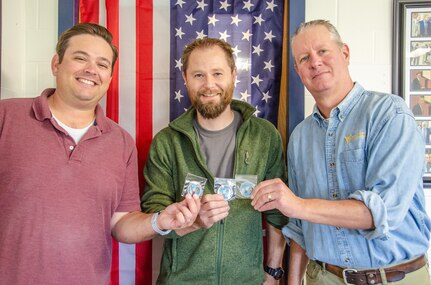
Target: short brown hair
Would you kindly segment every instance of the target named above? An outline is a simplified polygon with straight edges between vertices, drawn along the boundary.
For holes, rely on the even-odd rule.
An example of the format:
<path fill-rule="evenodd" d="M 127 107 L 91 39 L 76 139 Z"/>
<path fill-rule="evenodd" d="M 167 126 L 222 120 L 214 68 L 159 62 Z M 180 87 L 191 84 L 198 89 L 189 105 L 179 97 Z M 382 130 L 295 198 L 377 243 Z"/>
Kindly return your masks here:
<path fill-rule="evenodd" d="M 68 47 L 70 39 L 75 36 L 85 34 L 102 37 L 110 46 L 113 52 L 112 65 L 111 67 L 113 72 L 116 61 L 118 57 L 118 51 L 116 47 L 112 41 L 112 34 L 104 27 L 94 23 L 80 23 L 64 31 L 60 37 L 57 44 L 56 48 L 56 52 L 59 57 L 59 63 L 61 63 L 63 59 L 65 52 Z"/>
<path fill-rule="evenodd" d="M 232 71 L 236 69 L 235 60 L 233 54 L 233 50 L 229 43 L 226 42 L 219 39 L 213 38 L 204 38 L 195 40 L 186 46 L 184 50 L 181 58 L 183 71 L 185 73 L 187 69 L 189 57 L 193 50 L 207 48 L 211 47 L 216 46 L 220 47 L 224 52 L 226 56 L 227 61 Z"/>

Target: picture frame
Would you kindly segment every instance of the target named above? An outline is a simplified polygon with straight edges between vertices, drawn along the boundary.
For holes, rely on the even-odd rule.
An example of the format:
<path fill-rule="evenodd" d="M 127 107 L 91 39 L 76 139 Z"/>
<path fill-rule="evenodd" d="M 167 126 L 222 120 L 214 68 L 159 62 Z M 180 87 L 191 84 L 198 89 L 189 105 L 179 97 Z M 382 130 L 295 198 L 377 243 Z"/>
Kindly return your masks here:
<path fill-rule="evenodd" d="M 425 144 L 425 159 L 424 163 L 425 167 L 424 182 L 425 185 L 431 187 L 431 1 L 427 0 L 394 0 L 393 5 L 393 51 L 392 74 L 392 93 L 403 97 L 413 114 L 417 123 L 417 126 L 423 135 Z"/>

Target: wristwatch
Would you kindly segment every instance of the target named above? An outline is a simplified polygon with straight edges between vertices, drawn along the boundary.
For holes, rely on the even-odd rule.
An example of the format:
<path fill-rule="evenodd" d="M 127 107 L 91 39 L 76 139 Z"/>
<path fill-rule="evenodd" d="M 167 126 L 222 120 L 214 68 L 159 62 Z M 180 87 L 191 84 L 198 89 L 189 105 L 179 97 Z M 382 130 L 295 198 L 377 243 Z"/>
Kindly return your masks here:
<path fill-rule="evenodd" d="M 151 218 L 151 225 L 153 230 L 158 234 L 162 236 L 169 234 L 172 231 L 170 230 L 164 230 L 160 229 L 157 223 L 157 220 L 159 216 L 160 212 L 156 212 L 158 213 L 154 213 Z"/>
<path fill-rule="evenodd" d="M 272 276 L 275 280 L 280 280 L 284 273 L 284 270 L 280 267 L 276 268 L 268 267 L 270 266 L 265 266 L 264 269 L 265 272 Z"/>

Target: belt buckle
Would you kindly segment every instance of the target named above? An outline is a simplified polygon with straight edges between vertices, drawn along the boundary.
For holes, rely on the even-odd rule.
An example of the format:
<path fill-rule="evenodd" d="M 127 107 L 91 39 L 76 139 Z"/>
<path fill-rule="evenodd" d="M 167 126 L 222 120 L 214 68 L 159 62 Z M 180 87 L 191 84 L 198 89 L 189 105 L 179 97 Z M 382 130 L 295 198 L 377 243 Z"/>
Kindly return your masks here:
<path fill-rule="evenodd" d="M 347 269 L 343 269 L 343 279 L 345 284 L 350 285 L 354 285 L 354 283 L 349 283 L 347 279 L 347 273 L 356 272 L 358 271 L 355 269 L 345 268 Z"/>

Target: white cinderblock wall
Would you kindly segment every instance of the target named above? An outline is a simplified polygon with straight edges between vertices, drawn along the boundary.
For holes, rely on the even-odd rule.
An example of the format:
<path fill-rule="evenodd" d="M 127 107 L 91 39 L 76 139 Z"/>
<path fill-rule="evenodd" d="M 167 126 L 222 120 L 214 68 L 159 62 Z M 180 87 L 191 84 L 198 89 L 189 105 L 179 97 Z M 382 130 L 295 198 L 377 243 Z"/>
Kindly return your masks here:
<path fill-rule="evenodd" d="M 55 46 L 57 39 L 57 20 L 58 0 L 2 0 L 2 47 L 1 51 L 2 55 L 1 82 L 1 98 L 26 97 L 34 97 L 40 94 L 41 91 L 47 87 L 54 87 L 55 81 L 51 73 L 50 62 L 55 50 Z"/>
<path fill-rule="evenodd" d="M 330 20 L 337 28 L 344 42 L 349 46 L 351 55 L 350 66 L 350 70 L 353 80 L 359 82 L 367 89 L 391 93 L 392 39 L 392 0 L 381 0 L 377 1 L 371 0 L 356 1 L 346 0 L 306 0 L 306 10 L 305 17 L 306 21 L 320 18 Z M 309 115 L 312 111 L 314 100 L 307 90 L 305 93 L 305 116 Z"/>

